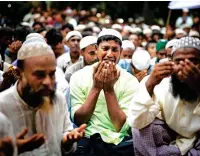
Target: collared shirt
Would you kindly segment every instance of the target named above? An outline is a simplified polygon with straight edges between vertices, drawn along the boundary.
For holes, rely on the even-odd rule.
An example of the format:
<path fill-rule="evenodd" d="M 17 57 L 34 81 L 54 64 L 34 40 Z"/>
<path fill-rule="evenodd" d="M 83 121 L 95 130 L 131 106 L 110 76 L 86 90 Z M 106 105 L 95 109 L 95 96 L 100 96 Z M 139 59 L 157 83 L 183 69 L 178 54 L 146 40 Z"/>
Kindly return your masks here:
<path fill-rule="evenodd" d="M 29 152 L 22 153 L 21 155 L 32 156 L 44 155 L 47 156 L 56 155 L 61 156 L 61 141 L 64 135 L 66 135 L 69 131 L 73 129 L 73 126 L 70 120 L 65 98 L 62 94 L 56 91 L 52 106 L 50 111 L 41 110 L 31 107 L 24 102 L 19 95 L 17 89 L 17 81 L 14 86 L 6 90 L 0 94 L 0 112 L 4 113 L 11 122 L 12 123 L 15 137 L 25 128 L 28 128 L 28 133 L 25 137 L 29 137 L 37 133 L 43 133 L 46 138 L 45 143 L 37 149 Z M 67 153 L 75 150 L 75 143 L 68 151 L 63 151 Z"/>
<path fill-rule="evenodd" d="M 133 99 L 130 110 L 128 120 L 130 125 L 135 128 L 141 129 L 152 123 L 156 116 L 165 121 L 169 127 L 178 133 L 181 136 L 175 140 L 176 144 L 179 148 L 183 156 L 188 150 L 192 148 L 194 141 L 195 141 L 197 132 L 199 132 L 200 128 L 200 102 L 195 102 L 191 103 L 181 100 L 179 96 L 175 98 L 172 94 L 171 87 L 171 78 L 166 78 L 158 85 L 154 88 L 154 92 L 152 98 L 149 94 L 144 83 L 148 80 L 148 76 L 141 81 L 140 86 L 138 90 Z"/>
<path fill-rule="evenodd" d="M 84 64 L 84 60 L 82 60 L 74 64 L 68 68 L 66 70 L 65 74 L 65 78 L 69 83 L 70 81 L 70 77 L 71 79 L 72 74 L 81 69 L 85 66 Z"/>
<path fill-rule="evenodd" d="M 105 96 L 103 90 L 102 90 L 99 95 L 96 105 L 95 109 L 90 119 L 87 124 L 86 132 L 86 136 L 90 136 L 94 134 L 99 133 L 104 142 L 108 143 L 112 143 L 116 145 L 120 143 L 123 139 L 125 136 L 129 136 L 128 131 L 130 128 L 127 122 L 127 120 L 124 124 L 120 131 L 121 132 L 117 132 L 110 118 L 106 104 Z M 74 119 L 74 115 L 77 110 L 83 105 L 86 100 L 93 85 L 93 69 L 96 64 L 92 64 L 94 65 L 84 67 L 84 68 L 74 73 L 71 78 L 70 83 L 70 87 L 71 109 L 71 117 L 73 121 Z M 117 67 L 120 71 L 120 76 L 117 82 L 115 83 L 114 88 L 117 100 L 119 104 L 122 111 L 127 115 L 130 104 L 134 93 L 138 87 L 138 81 L 135 77 L 128 73 L 117 65 Z"/>
<path fill-rule="evenodd" d="M 72 63 L 70 55 L 70 52 L 66 53 L 65 53 L 58 57 L 57 60 L 57 66 L 61 68 L 63 71 L 64 72 L 65 72 L 67 68 L 74 64 L 75 63 Z M 81 55 L 77 61 L 78 62 L 82 60 L 83 59 Z"/>

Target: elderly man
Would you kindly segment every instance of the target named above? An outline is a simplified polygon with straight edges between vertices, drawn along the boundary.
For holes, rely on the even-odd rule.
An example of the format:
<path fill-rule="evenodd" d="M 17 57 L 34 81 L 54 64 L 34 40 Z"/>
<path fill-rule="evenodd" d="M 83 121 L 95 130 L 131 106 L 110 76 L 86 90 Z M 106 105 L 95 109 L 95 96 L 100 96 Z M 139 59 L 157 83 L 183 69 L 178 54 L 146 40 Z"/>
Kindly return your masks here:
<path fill-rule="evenodd" d="M 121 47 L 122 43 L 122 38 L 119 32 L 115 30 L 111 29 L 105 29 L 99 33 L 97 43 L 98 47 L 97 51 L 97 55 L 99 62 L 91 66 L 87 66 L 73 74 L 70 81 L 71 112 L 71 116 L 75 124 L 80 125 L 84 123 L 88 123 L 86 130 L 86 138 L 80 141 L 77 152 L 78 155 L 82 153 L 88 156 L 93 154 L 96 155 L 132 155 L 133 151 L 132 144 L 128 140 L 132 139 L 129 133 L 130 128 L 127 124 L 126 118 L 130 102 L 132 98 L 134 93 L 138 86 L 138 82 L 136 78 L 131 75 L 117 65 L 122 49 Z"/>
<path fill-rule="evenodd" d="M 81 39 L 80 43 L 81 55 L 83 56 L 83 60 L 76 63 L 71 66 L 67 69 L 65 73 L 65 77 L 68 82 L 70 82 L 70 77 L 71 79 L 72 74 L 81 69 L 87 65 L 91 65 L 97 61 L 97 53 L 96 55 L 97 47 L 97 37 L 91 36 L 87 36 L 82 39 Z"/>
<path fill-rule="evenodd" d="M 60 67 L 63 71 L 65 74 L 66 69 L 73 64 L 82 60 L 82 57 L 80 55 L 80 41 L 82 38 L 82 36 L 80 32 L 76 31 L 72 31 L 68 33 L 65 38 L 66 39 L 66 43 L 69 48 L 70 48 L 70 52 L 68 53 L 66 53 L 57 58 L 57 63 L 58 67 Z"/>
<path fill-rule="evenodd" d="M 18 148 L 18 153 L 24 153 L 24 155 L 61 155 L 61 153 L 68 154 L 75 150 L 75 141 L 79 140 L 84 134 L 85 125 L 73 130 L 72 124 L 69 118 L 69 115 L 64 96 L 60 92 L 55 90 L 55 82 L 56 60 L 55 56 L 51 48 L 44 41 L 34 41 L 34 40 L 22 45 L 22 46 L 18 52 L 17 60 L 18 59 L 17 65 L 20 71 L 20 75 L 19 79 L 14 86 L 6 90 L 0 94 L 0 111 L 6 115 L 13 125 L 14 134 L 17 139 L 16 143 Z"/>
<path fill-rule="evenodd" d="M 185 37 L 180 39 L 173 48 L 172 53 L 172 62 L 170 61 L 157 64 L 154 68 L 150 76 L 143 79 L 137 92 L 134 98 L 128 121 L 133 128 L 140 129 L 140 131 L 133 134 L 135 138 L 134 141 L 135 151 L 141 155 L 164 155 L 165 152 L 168 155 L 199 155 L 199 135 L 200 124 L 199 126 L 200 118 L 200 106 L 199 102 L 200 94 L 200 40 L 190 37 Z M 154 121 L 156 117 L 162 120 L 151 125 L 150 124 Z M 164 122 L 164 126 L 162 126 Z"/>

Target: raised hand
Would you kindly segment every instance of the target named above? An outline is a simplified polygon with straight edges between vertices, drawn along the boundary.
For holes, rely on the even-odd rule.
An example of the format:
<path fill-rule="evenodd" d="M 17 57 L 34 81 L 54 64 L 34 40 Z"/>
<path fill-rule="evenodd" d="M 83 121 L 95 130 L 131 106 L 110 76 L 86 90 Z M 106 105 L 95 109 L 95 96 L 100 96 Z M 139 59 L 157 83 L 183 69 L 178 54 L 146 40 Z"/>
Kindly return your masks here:
<path fill-rule="evenodd" d="M 138 79 L 139 83 L 146 75 L 147 77 L 147 70 L 146 69 L 141 71 L 139 71 L 136 75 L 135 73 L 135 77 Z"/>
<path fill-rule="evenodd" d="M 101 61 L 94 67 L 93 76 L 93 87 L 98 89 L 101 90 L 103 89 L 103 71 L 105 64 L 104 60 L 102 63 Z"/>
<path fill-rule="evenodd" d="M 45 140 L 45 136 L 42 134 L 35 134 L 30 137 L 26 138 L 24 138 L 25 136 L 28 132 L 29 131 L 25 128 L 20 134 L 18 134 L 16 142 L 18 148 L 18 152 L 19 154 L 27 151 L 31 151 L 38 148 L 43 144 L 44 144 Z"/>
<path fill-rule="evenodd" d="M 70 132 L 65 136 L 64 137 L 62 141 L 62 143 L 64 147 L 65 148 L 69 148 L 69 146 L 73 144 L 73 143 L 78 141 L 82 138 L 84 137 L 85 133 L 85 129 L 87 125 L 86 124 L 82 124 L 81 126 L 75 129 Z"/>
<path fill-rule="evenodd" d="M 103 74 L 103 90 L 106 91 L 114 91 L 114 85 L 118 79 L 120 75 L 120 71 L 118 70 L 117 69 L 114 63 L 113 62 L 109 62 L 104 65 Z"/>

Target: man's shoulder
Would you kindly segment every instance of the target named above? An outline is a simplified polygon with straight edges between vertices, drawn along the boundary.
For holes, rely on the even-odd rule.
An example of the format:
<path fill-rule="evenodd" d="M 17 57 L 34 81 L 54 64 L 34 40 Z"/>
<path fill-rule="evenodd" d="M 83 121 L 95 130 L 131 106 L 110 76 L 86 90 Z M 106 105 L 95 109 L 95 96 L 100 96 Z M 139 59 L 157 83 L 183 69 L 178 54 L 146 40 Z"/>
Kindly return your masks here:
<path fill-rule="evenodd" d="M 65 61 L 66 62 L 70 61 L 70 57 L 69 53 L 65 53 L 63 54 L 57 58 L 57 62 L 61 61 Z"/>
<path fill-rule="evenodd" d="M 71 74 L 83 68 L 84 66 L 83 61 L 78 61 L 80 62 L 77 62 L 69 67 L 69 68 L 66 69 L 65 75 L 69 73 L 71 73 Z"/>
<path fill-rule="evenodd" d="M 134 76 L 128 72 L 124 69 L 119 66 L 116 67 L 120 70 L 120 79 L 128 83 L 130 81 L 134 81 L 138 83 L 138 81 L 135 76 Z"/>

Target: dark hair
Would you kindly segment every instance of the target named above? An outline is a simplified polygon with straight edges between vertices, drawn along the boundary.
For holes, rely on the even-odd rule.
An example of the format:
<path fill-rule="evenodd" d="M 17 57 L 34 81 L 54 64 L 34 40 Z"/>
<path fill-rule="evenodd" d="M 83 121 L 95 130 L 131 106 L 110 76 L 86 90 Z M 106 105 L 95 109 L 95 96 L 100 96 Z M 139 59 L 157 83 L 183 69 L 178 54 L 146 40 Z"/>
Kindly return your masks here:
<path fill-rule="evenodd" d="M 39 33 L 43 33 L 41 32 L 46 31 L 46 29 L 44 28 L 41 29 L 36 32 Z"/>
<path fill-rule="evenodd" d="M 147 43 L 145 47 L 145 50 L 147 50 L 151 43 L 152 44 L 156 44 L 156 42 L 154 41 L 151 41 L 147 42 Z"/>
<path fill-rule="evenodd" d="M 11 28 L 9 27 L 4 27 L 0 28 L 0 34 L 1 38 L 3 36 L 12 36 L 13 34 L 13 32 Z"/>
<path fill-rule="evenodd" d="M 40 22 L 34 22 L 32 26 L 33 27 L 36 25 L 40 25 L 42 29 L 44 27 L 42 23 Z"/>
<path fill-rule="evenodd" d="M 52 45 L 52 46 L 56 45 L 61 42 L 62 42 L 63 38 L 60 32 L 61 31 L 59 31 L 54 28 L 51 29 L 47 32 L 45 37 L 47 40 L 47 44 Z"/>
<path fill-rule="evenodd" d="M 61 29 L 62 30 L 66 29 L 67 28 L 71 30 L 72 32 L 74 29 L 74 28 L 72 24 L 66 23 L 68 24 L 64 24 Z"/>
<path fill-rule="evenodd" d="M 118 38 L 116 36 L 110 35 L 107 35 L 99 37 L 97 41 L 97 45 L 99 45 L 101 42 L 106 41 L 114 40 L 114 41 L 119 43 L 121 47 L 122 45 L 122 41 Z"/>
<path fill-rule="evenodd" d="M 25 41 L 27 35 L 31 33 L 31 31 L 28 27 L 24 26 L 19 26 L 15 29 L 14 34 L 14 38 L 15 40 L 19 40 L 23 42 Z"/>
<path fill-rule="evenodd" d="M 17 66 L 18 68 L 23 70 L 24 68 L 24 60 L 17 60 Z"/>

